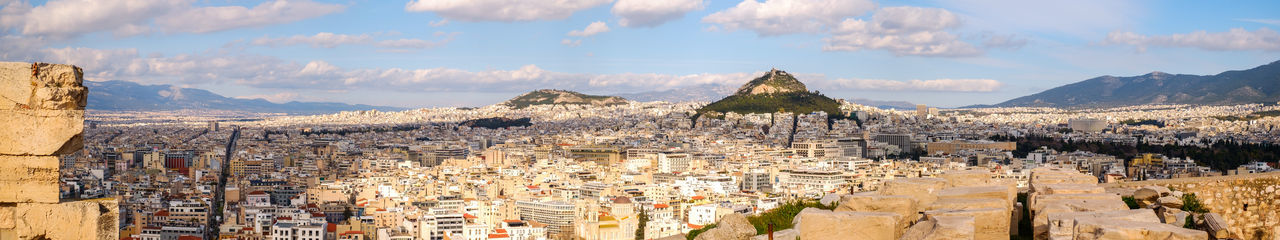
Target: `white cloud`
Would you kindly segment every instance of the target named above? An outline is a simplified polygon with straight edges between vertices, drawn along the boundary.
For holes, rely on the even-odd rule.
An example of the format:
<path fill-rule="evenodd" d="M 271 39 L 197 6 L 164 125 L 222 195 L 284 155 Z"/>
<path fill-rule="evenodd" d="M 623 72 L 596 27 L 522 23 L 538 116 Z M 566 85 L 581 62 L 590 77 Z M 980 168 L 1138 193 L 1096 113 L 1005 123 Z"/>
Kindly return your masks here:
<path fill-rule="evenodd" d="M 237 6 L 196 7 L 193 0 L 52 0 L 40 6 L 32 7 L 24 1 L 15 1 L 4 4 L 4 9 L 0 10 L 0 29 L 18 29 L 21 34 L 29 36 L 45 36 L 56 39 L 64 39 L 94 32 L 110 32 L 119 37 L 153 33 L 153 25 L 166 32 L 206 33 L 245 27 L 256 27 L 297 21 L 342 11 L 346 7 L 341 5 L 317 3 L 306 0 L 277 0 L 263 3 L 252 8 Z"/>
<path fill-rule="evenodd" d="M 575 12 L 587 9 L 611 2 L 613 0 L 414 0 L 406 4 L 405 10 L 411 12 L 433 12 L 442 17 L 447 19 L 476 22 L 485 21 L 500 21 L 505 22 L 547 20 L 558 20 L 567 18 Z"/>
<path fill-rule="evenodd" d="M 1110 33 L 1102 42 L 1103 44 L 1120 45 L 1133 45 L 1141 52 L 1145 51 L 1148 46 L 1198 48 L 1204 50 L 1221 51 L 1249 51 L 1253 50 L 1274 51 L 1280 51 L 1280 33 L 1264 27 L 1252 32 L 1241 28 L 1235 28 L 1225 32 L 1218 32 L 1212 33 L 1204 31 L 1198 31 L 1186 34 L 1177 34 L 1158 36 L 1151 36 L 1128 32 L 1115 31 Z"/>
<path fill-rule="evenodd" d="M 24 2 L 10 2 L 1 13 L 5 14 L 1 25 L 5 28 L 18 28 L 23 35 L 38 36 L 46 36 L 56 38 L 68 38 L 91 32 L 104 31 L 114 32 L 119 36 L 150 32 L 145 25 L 153 18 L 177 10 L 190 7 L 192 0 L 132 0 L 110 1 L 84 0 L 52 0 L 40 6 L 32 7 Z"/>
<path fill-rule="evenodd" d="M 535 88 L 553 88 L 600 92 L 636 92 L 640 89 L 649 90 L 664 90 L 709 84 L 738 85 L 763 74 L 763 72 L 686 74 L 682 75 L 646 73 L 594 74 L 557 72 L 530 65 L 508 70 L 485 70 L 477 71 L 449 68 L 365 68 L 347 69 L 319 60 L 302 63 L 289 61 L 275 57 L 220 51 L 170 56 L 140 56 L 136 49 L 59 48 L 43 50 L 37 61 L 71 63 L 82 67 L 88 80 L 113 80 L 122 79 L 152 84 L 230 84 L 266 89 L 319 90 L 323 91 L 384 90 L 410 92 L 504 92 L 525 91 Z M 948 79 L 897 81 L 889 80 L 851 79 L 826 80 L 821 74 L 795 74 L 815 88 L 824 91 L 855 90 L 988 92 L 997 90 L 1004 84 L 990 79 Z M 282 96 L 245 96 L 253 98 L 266 98 L 273 101 L 284 101 Z"/>
<path fill-rule="evenodd" d="M 1082 38 L 1092 39 L 1100 37 L 1102 33 L 1113 29 L 1138 27 L 1141 22 L 1137 20 L 1144 18 L 1151 8 L 1141 1 L 1091 0 L 1055 1 L 1018 1 L 996 0 L 940 0 L 935 2 L 941 7 L 966 16 L 966 25 L 976 29 L 986 30 L 1013 31 L 1025 33 L 1042 33 L 1054 35 L 1067 35 Z"/>
<path fill-rule="evenodd" d="M 691 11 L 702 10 L 706 4 L 706 0 L 618 0 L 612 7 L 611 12 L 620 18 L 618 24 L 625 27 L 653 27 L 658 26 L 666 22 L 682 18 L 687 13 Z"/>
<path fill-rule="evenodd" d="M 582 41 L 581 39 L 575 40 L 570 39 L 566 38 L 561 40 L 561 44 L 564 45 L 572 47 L 576 47 L 581 45 Z"/>
<path fill-rule="evenodd" d="M 831 31 L 833 35 L 823 39 L 826 44 L 822 49 L 826 51 L 857 51 L 867 49 L 888 51 L 899 56 L 920 56 L 963 57 L 981 55 L 982 51 L 968 42 L 963 41 L 957 36 L 947 31 L 961 25 L 959 17 L 945 9 L 910 7 L 886 7 L 876 11 L 869 22 L 856 19 L 847 19 Z"/>
<path fill-rule="evenodd" d="M 718 29 L 730 31 L 742 29 L 751 30 L 762 36 L 770 36 L 799 33 L 819 33 L 839 23 L 846 18 L 859 16 L 875 8 L 875 4 L 869 0 L 767 0 L 762 3 L 755 0 L 745 0 L 734 7 L 703 17 L 702 22 L 721 25 Z"/>
<path fill-rule="evenodd" d="M 433 21 L 429 22 L 429 26 L 435 27 L 439 27 L 446 26 L 449 22 L 449 20 L 447 19 L 443 19 L 438 21 Z"/>
<path fill-rule="evenodd" d="M 395 39 L 375 41 L 373 37 L 369 34 L 353 35 L 323 32 L 311 36 L 299 35 L 277 38 L 263 37 L 255 39 L 249 43 L 253 45 L 268 46 L 275 47 L 279 46 L 308 45 L 318 48 L 333 48 L 342 45 L 369 45 L 386 48 L 401 49 L 421 49 L 432 48 L 442 46 L 452 41 L 459 33 L 451 33 L 437 32 L 433 35 L 442 39 L 436 40 L 429 40 L 410 38 Z M 377 35 L 396 35 L 394 34 L 374 34 Z"/>
<path fill-rule="evenodd" d="M 451 33 L 437 32 L 433 35 L 444 38 L 436 40 L 411 39 L 407 38 L 403 39 L 385 40 L 379 41 L 373 45 L 387 48 L 410 49 L 424 49 L 433 48 L 445 45 L 454 40 L 459 33 L 455 32 Z"/>
<path fill-rule="evenodd" d="M 337 34 L 326 32 L 322 32 L 311 36 L 300 35 L 296 35 L 289 37 L 275 38 L 263 37 L 252 40 L 249 44 L 267 46 L 287 46 L 304 44 L 319 48 L 333 48 L 340 45 L 349 44 L 360 44 L 370 42 L 372 37 L 367 34 L 357 35 Z"/>
<path fill-rule="evenodd" d="M 1280 19 L 1237 19 L 1235 20 L 1241 21 L 1257 23 L 1263 24 L 1274 25 L 1280 26 Z"/>
<path fill-rule="evenodd" d="M 202 33 L 213 32 L 246 27 L 257 27 L 274 24 L 288 23 L 344 11 L 345 5 L 318 3 L 306 0 L 274 0 L 276 1 L 265 2 L 251 8 L 238 6 L 200 7 L 171 13 L 157 19 L 157 23 L 168 31 Z"/>
<path fill-rule="evenodd" d="M 824 84 L 838 88 L 860 90 L 897 91 L 934 91 L 957 92 L 991 92 L 999 90 L 1004 84 L 998 81 L 990 79 L 950 79 L 916 80 L 902 81 L 870 79 L 837 79 Z"/>
<path fill-rule="evenodd" d="M 605 22 L 597 21 L 588 25 L 585 29 L 581 30 L 575 30 L 571 31 L 567 34 L 568 36 L 583 37 L 587 37 L 606 32 L 611 31 Z"/>

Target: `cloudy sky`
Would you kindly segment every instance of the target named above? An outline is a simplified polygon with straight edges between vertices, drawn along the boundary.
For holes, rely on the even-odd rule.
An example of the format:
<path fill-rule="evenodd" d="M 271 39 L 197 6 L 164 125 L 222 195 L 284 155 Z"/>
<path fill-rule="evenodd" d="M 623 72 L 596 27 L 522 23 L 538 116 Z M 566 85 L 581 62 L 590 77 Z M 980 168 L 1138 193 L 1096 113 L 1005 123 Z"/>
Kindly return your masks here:
<path fill-rule="evenodd" d="M 1280 1 L 1149 1 L 1089 0 L 1078 1 L 910 0 L 422 0 L 402 1 L 214 0 L 0 0 L 0 60 L 69 63 L 84 67 L 88 81 L 122 80 L 208 89 L 226 96 L 284 101 L 328 101 L 409 107 L 490 105 L 531 89 L 554 88 L 597 94 L 644 92 L 716 83 L 738 85 L 773 67 L 798 75 L 811 88 L 833 97 L 907 101 L 947 107 L 993 103 L 1101 75 L 1131 76 L 1157 71 L 1194 74 L 1214 74 L 1226 70 L 1250 68 L 1280 59 Z"/>

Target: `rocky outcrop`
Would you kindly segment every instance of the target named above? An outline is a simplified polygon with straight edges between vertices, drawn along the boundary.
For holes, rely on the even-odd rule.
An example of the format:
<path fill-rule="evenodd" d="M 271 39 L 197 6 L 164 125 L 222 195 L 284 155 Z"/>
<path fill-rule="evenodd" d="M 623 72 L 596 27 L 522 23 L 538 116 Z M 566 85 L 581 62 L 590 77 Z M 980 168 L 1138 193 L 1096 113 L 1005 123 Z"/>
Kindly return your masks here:
<path fill-rule="evenodd" d="M 734 214 L 725 215 L 717 224 L 715 228 L 711 229 L 696 236 L 695 239 L 702 240 L 718 240 L 722 239 L 727 240 L 746 240 L 751 238 L 755 235 L 756 231 L 753 225 L 741 214 L 734 213 Z"/>
<path fill-rule="evenodd" d="M 1099 212 L 1070 212 L 1046 214 L 1047 224 L 1048 228 L 1046 234 L 1048 235 L 1036 235 L 1036 239 L 1071 239 L 1075 234 L 1075 228 L 1078 221 L 1082 221 L 1096 219 L 1111 219 L 1153 223 L 1160 223 L 1160 221 L 1152 211 L 1144 209 L 1135 209 L 1133 210 L 1123 210 Z"/>
<path fill-rule="evenodd" d="M 76 66 L 53 64 L 0 62 L 0 239 L 47 239 L 51 240 L 92 239 L 118 239 L 118 203 L 112 199 L 65 201 L 59 199 L 59 155 L 74 153 L 83 147 L 82 136 L 87 90 L 82 84 L 82 70 Z"/>
<path fill-rule="evenodd" d="M 795 227 L 800 233 L 800 239 L 863 240 L 895 240 L 899 238 L 902 232 L 902 227 L 897 224 L 899 220 L 897 214 L 880 212 L 837 212 L 812 208 L 806 208 L 797 215 Z"/>

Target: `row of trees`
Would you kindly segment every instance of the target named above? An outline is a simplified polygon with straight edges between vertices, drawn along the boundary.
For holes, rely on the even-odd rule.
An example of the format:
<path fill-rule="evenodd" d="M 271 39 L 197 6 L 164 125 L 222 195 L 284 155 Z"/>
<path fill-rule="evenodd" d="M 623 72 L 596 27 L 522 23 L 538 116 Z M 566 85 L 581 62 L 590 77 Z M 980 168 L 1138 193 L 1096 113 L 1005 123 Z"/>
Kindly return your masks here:
<path fill-rule="evenodd" d="M 1125 160 L 1126 164 L 1134 157 L 1144 153 L 1154 153 L 1175 158 L 1185 157 L 1195 160 L 1200 166 L 1206 166 L 1219 171 L 1234 169 L 1241 165 L 1254 161 L 1274 162 L 1280 159 L 1280 145 L 1272 144 L 1246 143 L 1230 141 L 1220 141 L 1210 142 L 1206 140 L 1202 142 L 1206 147 L 1160 144 L 1150 144 L 1143 141 L 1133 145 L 1118 143 L 1108 143 L 1089 141 L 1062 140 L 1047 136 L 1035 135 L 1024 137 L 1014 137 L 1003 135 L 998 135 L 990 138 L 996 141 L 1016 141 L 1017 148 L 1014 152 L 1014 157 L 1024 157 L 1030 152 L 1043 147 L 1065 152 L 1078 151 L 1087 151 L 1096 153 L 1112 155 Z"/>

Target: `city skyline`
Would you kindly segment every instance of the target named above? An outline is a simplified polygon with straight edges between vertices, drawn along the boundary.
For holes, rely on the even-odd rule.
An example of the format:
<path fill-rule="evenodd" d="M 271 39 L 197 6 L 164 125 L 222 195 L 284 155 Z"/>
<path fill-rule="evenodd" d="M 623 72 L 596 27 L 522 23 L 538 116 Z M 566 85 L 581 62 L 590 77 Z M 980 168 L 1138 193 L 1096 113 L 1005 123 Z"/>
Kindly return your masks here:
<path fill-rule="evenodd" d="M 1062 3 L 1037 3 L 926 1 L 614 1 L 586 0 L 547 4 L 524 1 L 426 1 L 390 2 L 266 1 L 60 1 L 0 1 L 0 25 L 3 29 L 0 60 L 68 63 L 83 67 L 88 81 L 119 80 L 207 89 L 229 97 L 264 98 L 273 101 L 324 101 L 404 107 L 475 106 L 494 104 L 533 89 L 558 88 L 593 94 L 631 93 L 716 83 L 737 86 L 773 67 L 788 70 L 815 89 L 833 97 L 905 101 L 947 107 L 995 103 L 1101 75 L 1132 76 L 1154 71 L 1207 75 L 1234 69 L 1246 69 L 1280 59 L 1280 19 L 1275 2 L 1188 3 L 1093 1 Z"/>

